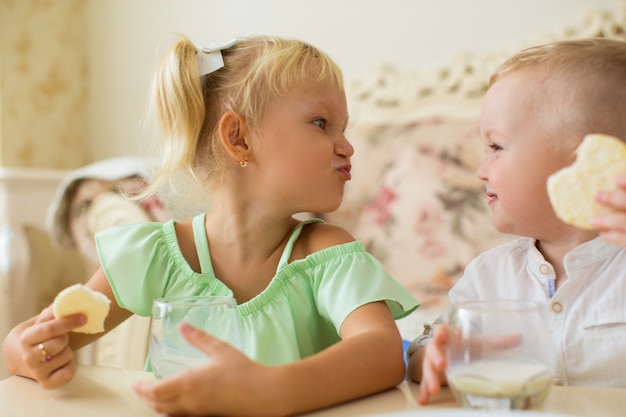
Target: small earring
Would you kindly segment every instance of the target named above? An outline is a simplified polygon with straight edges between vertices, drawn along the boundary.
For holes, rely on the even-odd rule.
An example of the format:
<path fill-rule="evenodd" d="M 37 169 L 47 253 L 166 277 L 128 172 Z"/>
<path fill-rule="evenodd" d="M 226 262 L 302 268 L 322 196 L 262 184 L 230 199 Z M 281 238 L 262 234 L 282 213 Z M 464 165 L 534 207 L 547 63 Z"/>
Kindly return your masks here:
<path fill-rule="evenodd" d="M 240 163 L 240 165 L 243 169 L 244 168 L 248 165 L 248 160 L 246 157 L 243 162 L 242 160 Z"/>

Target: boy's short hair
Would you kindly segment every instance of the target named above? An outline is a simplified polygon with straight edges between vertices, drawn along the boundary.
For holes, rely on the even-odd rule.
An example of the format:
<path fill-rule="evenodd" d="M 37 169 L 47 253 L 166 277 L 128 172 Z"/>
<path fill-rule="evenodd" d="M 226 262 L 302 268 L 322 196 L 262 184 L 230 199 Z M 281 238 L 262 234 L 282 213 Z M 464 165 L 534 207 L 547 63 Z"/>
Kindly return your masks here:
<path fill-rule="evenodd" d="M 529 83 L 539 84 L 546 97 L 541 101 L 547 106 L 543 109 L 549 114 L 555 114 L 555 106 L 559 116 L 558 129 L 567 128 L 567 132 L 577 135 L 577 140 L 581 140 L 584 135 L 590 133 L 603 133 L 616 136 L 626 141 L 626 42 L 602 38 L 590 38 L 575 40 L 563 41 L 531 47 L 520 51 L 502 63 L 489 79 L 489 87 L 511 74 L 523 72 Z"/>

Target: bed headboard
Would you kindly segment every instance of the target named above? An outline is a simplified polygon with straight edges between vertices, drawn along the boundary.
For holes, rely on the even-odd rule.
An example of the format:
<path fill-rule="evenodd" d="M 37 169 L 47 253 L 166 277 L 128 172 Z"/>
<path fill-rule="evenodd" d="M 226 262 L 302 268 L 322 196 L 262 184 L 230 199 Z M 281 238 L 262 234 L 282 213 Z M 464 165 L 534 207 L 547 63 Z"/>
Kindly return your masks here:
<path fill-rule="evenodd" d="M 479 103 L 486 91 L 489 77 L 499 64 L 514 53 L 526 47 L 562 40 L 596 37 L 626 40 L 626 0 L 618 10 L 612 11 L 597 9 L 584 12 L 578 26 L 563 28 L 506 49 L 479 56 L 460 56 L 448 66 L 425 72 L 416 73 L 402 72 L 388 66 L 383 66 L 376 69 L 367 78 L 358 80 L 348 80 L 346 88 L 350 108 L 351 118 L 355 124 L 391 120 L 396 121 L 406 117 L 425 116 L 444 113 L 462 116 L 467 114 L 472 115 L 477 111 L 467 109 Z"/>

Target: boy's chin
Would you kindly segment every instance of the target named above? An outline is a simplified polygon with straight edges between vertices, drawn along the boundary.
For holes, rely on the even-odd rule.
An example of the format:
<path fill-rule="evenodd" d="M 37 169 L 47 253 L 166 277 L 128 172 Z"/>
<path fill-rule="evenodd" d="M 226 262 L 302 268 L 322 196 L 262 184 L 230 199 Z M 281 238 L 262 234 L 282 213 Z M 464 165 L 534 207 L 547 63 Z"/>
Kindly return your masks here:
<path fill-rule="evenodd" d="M 497 231 L 501 233 L 509 235 L 522 236 L 528 236 L 522 232 L 524 231 L 519 230 L 519 227 L 517 227 L 509 221 L 501 220 L 497 219 L 495 215 L 492 220 L 492 224 Z"/>

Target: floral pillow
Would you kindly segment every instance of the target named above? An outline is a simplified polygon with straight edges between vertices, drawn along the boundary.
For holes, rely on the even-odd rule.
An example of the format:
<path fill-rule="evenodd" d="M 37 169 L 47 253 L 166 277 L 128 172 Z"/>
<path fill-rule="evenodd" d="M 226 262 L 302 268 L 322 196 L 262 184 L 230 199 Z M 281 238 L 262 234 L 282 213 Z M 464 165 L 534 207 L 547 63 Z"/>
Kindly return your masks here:
<path fill-rule="evenodd" d="M 339 210 L 325 216 L 326 220 L 343 225 L 359 240 L 363 241 L 369 251 L 381 261 L 392 275 L 422 303 L 420 311 L 430 310 L 432 314 L 441 310 L 447 301 L 447 292 L 459 277 L 470 260 L 485 250 L 505 241 L 509 238 L 497 232 L 492 225 L 483 184 L 475 174 L 482 157 L 482 143 L 479 135 L 477 119 L 453 119 L 434 117 L 398 124 L 384 124 L 352 127 L 348 133 L 355 150 L 353 161 L 353 180 L 347 184 L 344 202 Z"/>

